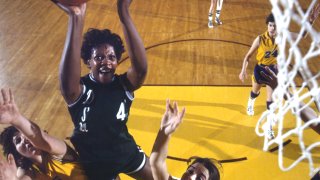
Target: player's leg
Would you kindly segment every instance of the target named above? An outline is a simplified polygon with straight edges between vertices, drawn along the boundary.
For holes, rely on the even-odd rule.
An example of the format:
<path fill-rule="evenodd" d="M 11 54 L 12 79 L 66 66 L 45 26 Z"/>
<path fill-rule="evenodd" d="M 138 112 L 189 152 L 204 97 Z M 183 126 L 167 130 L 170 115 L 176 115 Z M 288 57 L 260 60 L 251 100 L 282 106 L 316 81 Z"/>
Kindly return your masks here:
<path fill-rule="evenodd" d="M 211 4 L 209 9 L 208 18 L 208 26 L 209 28 L 213 28 L 213 12 L 214 6 L 216 2 L 216 0 L 211 0 Z"/>
<path fill-rule="evenodd" d="M 268 124 L 267 131 L 266 131 L 268 135 L 269 140 L 270 139 L 273 139 L 275 136 L 274 132 L 272 128 L 276 122 L 274 116 L 272 115 L 267 116 L 268 119 L 267 120 Z M 266 106 L 267 110 L 270 110 L 270 105 L 271 105 L 273 101 L 272 102 L 272 97 L 273 89 L 269 86 L 267 84 L 266 88 L 267 94 Z"/>
<path fill-rule="evenodd" d="M 247 110 L 247 114 L 251 116 L 255 115 L 254 114 L 254 104 L 257 97 L 259 96 L 261 87 L 263 86 L 259 84 L 253 80 L 252 83 L 252 92 L 251 90 L 250 95 L 248 99 Z"/>
<path fill-rule="evenodd" d="M 222 21 L 220 19 L 220 15 L 222 8 L 223 0 L 217 0 L 216 13 L 215 19 L 215 23 L 218 25 L 221 25 L 222 23 Z"/>
<path fill-rule="evenodd" d="M 126 170 L 125 169 L 124 173 L 135 179 L 140 179 L 151 180 L 153 179 L 150 162 L 149 161 L 149 157 L 147 157 L 142 149 L 138 146 L 137 149 L 135 156 L 127 165 Z"/>
<path fill-rule="evenodd" d="M 143 168 L 139 171 L 135 173 L 131 174 L 128 175 L 135 179 L 139 179 L 152 180 L 153 178 L 152 174 L 151 167 L 148 156 L 146 159 L 146 162 Z"/>

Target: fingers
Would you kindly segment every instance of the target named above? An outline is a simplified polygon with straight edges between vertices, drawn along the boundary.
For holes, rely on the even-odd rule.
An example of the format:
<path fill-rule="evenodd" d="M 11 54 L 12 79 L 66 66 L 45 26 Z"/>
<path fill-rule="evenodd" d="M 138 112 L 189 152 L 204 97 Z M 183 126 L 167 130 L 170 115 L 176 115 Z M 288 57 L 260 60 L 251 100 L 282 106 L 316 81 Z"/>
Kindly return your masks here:
<path fill-rule="evenodd" d="M 274 79 L 276 76 L 276 74 L 267 66 L 266 65 L 265 69 Z"/>
<path fill-rule="evenodd" d="M 7 104 L 8 102 L 8 95 L 5 89 L 1 89 L 1 93 L 3 100 L 3 104 Z"/>
<path fill-rule="evenodd" d="M 10 153 L 8 156 L 8 161 L 9 165 L 11 165 L 16 167 L 15 159 L 14 158 L 12 154 Z"/>
<path fill-rule="evenodd" d="M 176 101 L 175 100 L 173 104 L 174 108 L 174 112 L 173 110 L 174 115 L 177 115 L 178 111 L 178 106 Z"/>
<path fill-rule="evenodd" d="M 175 131 L 181 123 L 182 123 L 185 112 L 185 108 L 183 108 L 181 112 L 178 114 L 178 118 L 176 120 L 172 125 L 172 127 Z"/>
<path fill-rule="evenodd" d="M 179 119 L 182 119 L 184 116 L 185 112 L 185 108 L 184 107 L 180 113 L 179 111 L 178 104 L 175 100 L 173 103 L 173 107 L 170 103 L 170 101 L 168 98 L 166 101 L 166 112 L 170 111 L 171 114 L 172 112 L 174 116 L 178 116 Z"/>
<path fill-rule="evenodd" d="M 85 13 L 86 8 L 86 4 L 85 2 L 79 5 L 69 5 L 61 3 L 57 0 L 51 0 L 53 3 L 57 5 L 57 6 L 68 14 L 71 15 L 80 15 Z"/>
<path fill-rule="evenodd" d="M 269 81 L 273 79 L 262 71 L 260 71 L 260 75 Z"/>
<path fill-rule="evenodd" d="M 185 114 L 185 109 L 186 111 L 185 107 L 183 108 L 182 109 L 182 110 L 179 114 L 179 119 L 181 119 L 182 120 Z"/>
<path fill-rule="evenodd" d="M 168 109 L 170 112 L 171 113 L 175 112 L 174 111 L 174 109 L 170 103 L 170 100 L 168 103 Z"/>
<path fill-rule="evenodd" d="M 243 72 L 241 72 L 239 76 L 239 80 L 240 79 L 243 84 L 246 78 L 247 80 L 247 74 Z"/>
<path fill-rule="evenodd" d="M 9 87 L 9 102 L 14 102 L 14 99 L 13 94 L 11 89 Z"/>
<path fill-rule="evenodd" d="M 167 99 L 166 102 L 166 113 L 169 109 L 170 103 L 170 99 Z"/>

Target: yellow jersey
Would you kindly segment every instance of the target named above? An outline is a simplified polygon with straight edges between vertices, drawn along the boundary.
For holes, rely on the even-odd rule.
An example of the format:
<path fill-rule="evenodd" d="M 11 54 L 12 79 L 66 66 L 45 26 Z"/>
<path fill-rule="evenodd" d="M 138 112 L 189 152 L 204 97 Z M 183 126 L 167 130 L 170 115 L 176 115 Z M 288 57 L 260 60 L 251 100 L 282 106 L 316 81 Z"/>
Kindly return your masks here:
<path fill-rule="evenodd" d="M 274 41 L 269 35 L 267 30 L 264 34 L 259 35 L 259 46 L 257 52 L 256 58 L 258 62 L 258 65 L 268 65 L 266 66 L 277 64 L 277 58 L 276 60 L 278 53 L 277 43 L 276 45 Z"/>

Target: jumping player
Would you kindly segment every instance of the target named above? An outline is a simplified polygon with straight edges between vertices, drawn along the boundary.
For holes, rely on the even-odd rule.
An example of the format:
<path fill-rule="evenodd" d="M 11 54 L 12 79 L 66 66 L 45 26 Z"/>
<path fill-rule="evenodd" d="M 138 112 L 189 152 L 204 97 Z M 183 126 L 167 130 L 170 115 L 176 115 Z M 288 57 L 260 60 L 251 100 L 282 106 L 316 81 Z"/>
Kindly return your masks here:
<path fill-rule="evenodd" d="M 134 97 L 133 92 L 141 87 L 146 76 L 147 70 L 147 61 L 145 49 L 131 18 L 128 10 L 132 0 L 117 0 L 118 13 L 122 26 L 127 46 L 127 50 L 131 61 L 131 66 L 126 73 L 119 75 L 115 74 L 118 63 L 124 50 L 124 48 L 121 38 L 116 34 L 107 29 L 102 30 L 96 29 L 89 29 L 84 35 L 82 46 L 81 45 L 82 34 L 86 7 L 86 3 L 76 6 L 69 6 L 56 2 L 57 5 L 68 14 L 69 18 L 68 30 L 63 54 L 61 59 L 60 70 L 60 80 L 61 92 L 68 106 L 71 117 L 75 127 L 71 140 L 79 154 L 81 162 L 89 179 L 99 180 L 100 179 L 114 179 L 120 173 L 124 173 L 136 179 L 153 179 L 148 158 L 144 153 L 137 145 L 133 138 L 129 133 L 126 124 L 128 118 L 131 104 Z M 80 75 L 81 58 L 86 66 L 90 69 L 90 73 L 82 77 Z"/>

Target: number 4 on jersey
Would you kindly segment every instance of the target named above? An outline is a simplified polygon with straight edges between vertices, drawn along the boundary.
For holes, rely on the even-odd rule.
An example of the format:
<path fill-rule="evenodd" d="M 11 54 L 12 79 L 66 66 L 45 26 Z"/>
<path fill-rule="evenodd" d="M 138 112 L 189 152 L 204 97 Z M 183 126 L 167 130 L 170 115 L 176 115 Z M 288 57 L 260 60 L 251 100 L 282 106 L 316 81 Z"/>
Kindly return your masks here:
<path fill-rule="evenodd" d="M 121 119 L 122 122 L 125 118 L 126 116 L 125 110 L 125 106 L 123 102 L 121 102 L 117 115 L 116 114 L 117 119 Z"/>

